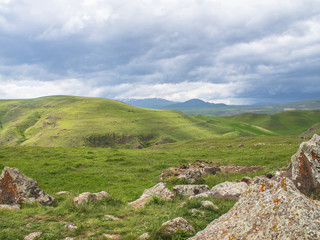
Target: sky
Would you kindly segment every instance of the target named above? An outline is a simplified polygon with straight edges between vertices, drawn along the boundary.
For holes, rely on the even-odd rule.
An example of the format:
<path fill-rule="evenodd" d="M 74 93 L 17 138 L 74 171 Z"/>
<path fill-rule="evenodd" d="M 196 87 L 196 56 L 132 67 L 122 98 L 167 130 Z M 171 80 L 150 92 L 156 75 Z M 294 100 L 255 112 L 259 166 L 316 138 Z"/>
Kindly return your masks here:
<path fill-rule="evenodd" d="M 236 104 L 250 104 L 279 103 L 320 98 L 320 0 L 159 0 L 4 0 L 0 0 L 0 99 L 9 99 L 32 98 L 50 95 L 69 95 L 123 99 L 160 98 L 175 101 L 184 101 L 195 98 L 215 103 Z"/>

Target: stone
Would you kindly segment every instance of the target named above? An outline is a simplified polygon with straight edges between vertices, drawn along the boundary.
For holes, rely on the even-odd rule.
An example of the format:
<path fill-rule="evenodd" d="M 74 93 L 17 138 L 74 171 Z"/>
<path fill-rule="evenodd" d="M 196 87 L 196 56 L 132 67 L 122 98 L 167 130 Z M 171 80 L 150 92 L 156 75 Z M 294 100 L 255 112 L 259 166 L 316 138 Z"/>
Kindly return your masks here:
<path fill-rule="evenodd" d="M 119 239 L 121 239 L 121 235 L 115 234 L 109 234 L 105 233 L 107 234 L 103 234 L 103 236 L 109 239 L 121 240 Z"/>
<path fill-rule="evenodd" d="M 227 147 L 230 148 L 233 146 L 229 144 L 228 143 Z"/>
<path fill-rule="evenodd" d="M 104 215 L 105 218 L 110 219 L 116 221 L 122 220 L 121 219 L 112 215 Z"/>
<path fill-rule="evenodd" d="M 211 190 L 207 185 L 177 185 L 173 187 L 173 191 L 178 195 L 185 197 L 186 196 L 194 196 L 201 193 L 207 192 Z"/>
<path fill-rule="evenodd" d="M 273 175 L 272 173 L 266 173 L 265 176 L 270 179 L 274 176 Z"/>
<path fill-rule="evenodd" d="M 237 146 L 239 147 L 243 147 L 245 146 L 241 143 Z"/>
<path fill-rule="evenodd" d="M 225 182 L 215 186 L 211 189 L 212 195 L 213 196 L 219 198 L 227 198 L 236 199 L 240 197 L 242 193 L 246 191 L 248 187 L 248 186 L 246 183 L 242 182 L 237 182 L 239 183 L 233 182 Z"/>
<path fill-rule="evenodd" d="M 43 233 L 41 232 L 34 232 L 32 233 L 31 233 L 24 237 L 24 240 L 32 240 L 37 237 L 41 235 Z"/>
<path fill-rule="evenodd" d="M 84 204 L 89 202 L 89 200 L 94 201 L 100 201 L 110 196 L 107 192 L 103 191 L 96 193 L 92 193 L 88 192 L 82 193 L 73 199 L 73 202 L 77 205 Z"/>
<path fill-rule="evenodd" d="M 203 162 L 201 161 L 196 161 L 198 162 L 193 162 L 187 165 L 183 164 L 178 167 L 172 167 L 167 169 L 163 171 L 159 177 L 162 181 L 163 180 L 167 177 L 171 176 L 175 176 L 179 179 L 183 179 L 188 183 L 194 183 L 196 180 L 204 175 L 211 174 L 213 175 L 220 171 L 220 168 L 216 166 L 212 163 Z"/>
<path fill-rule="evenodd" d="M 55 194 L 58 195 L 65 195 L 70 193 L 67 191 L 61 191 Z"/>
<path fill-rule="evenodd" d="M 166 222 L 161 225 L 161 231 L 160 229 L 161 234 L 170 235 L 178 232 L 178 230 L 183 231 L 190 232 L 188 233 L 194 232 L 194 229 L 184 218 L 180 217 L 179 217 L 172 220 L 170 220 Z"/>
<path fill-rule="evenodd" d="M 293 155 L 291 159 L 291 168 L 292 178 L 298 189 L 302 192 L 306 194 L 316 189 L 320 189 L 320 136 L 315 134 L 308 142 L 302 142 L 296 154 Z"/>
<path fill-rule="evenodd" d="M 75 223 L 70 222 L 66 223 L 65 228 L 66 228 L 70 231 L 73 231 L 77 229 L 78 227 L 74 224 Z"/>
<path fill-rule="evenodd" d="M 198 198 L 201 198 L 214 197 L 214 193 L 210 190 L 210 191 L 205 192 L 192 196 L 191 195 L 188 199 L 190 200 Z"/>
<path fill-rule="evenodd" d="M 24 175 L 16 168 L 4 167 L 4 168 L 0 177 L 0 204 L 19 205 L 25 202 L 32 202 L 36 201 L 43 205 L 49 205 L 55 202 L 55 198 L 47 194 L 42 190 L 38 186 L 38 182 Z"/>
<path fill-rule="evenodd" d="M 183 208 L 186 204 L 186 202 L 182 202 L 179 206 L 181 208 Z"/>
<path fill-rule="evenodd" d="M 66 237 L 65 240 L 74 240 L 74 238 L 72 237 Z"/>
<path fill-rule="evenodd" d="M 217 206 L 210 201 L 202 201 L 201 204 L 202 207 L 205 208 L 213 208 L 214 210 L 218 210 L 219 209 L 218 206 Z"/>
<path fill-rule="evenodd" d="M 148 232 L 142 234 L 137 238 L 140 239 L 149 239 L 151 236 L 152 235 Z"/>
<path fill-rule="evenodd" d="M 1 204 L 0 207 L 0 209 L 15 210 L 19 210 L 20 209 L 20 205 L 19 204 L 11 205 L 5 204 Z"/>
<path fill-rule="evenodd" d="M 320 202 L 309 199 L 299 191 L 291 180 L 287 178 L 278 178 L 274 180 L 265 178 L 256 178 L 245 193 L 240 198 L 230 211 L 212 222 L 203 230 L 199 232 L 189 240 L 202 240 L 217 239 L 221 240 L 236 239 L 256 240 L 283 239 L 320 239 Z"/>
<path fill-rule="evenodd" d="M 204 214 L 204 212 L 197 209 L 191 209 L 188 211 L 194 214 L 199 213 L 200 214 Z"/>
<path fill-rule="evenodd" d="M 173 199 L 175 198 L 175 194 L 171 192 L 168 188 L 166 188 L 164 183 L 161 182 L 149 189 L 146 189 L 143 193 L 140 198 L 132 202 L 129 202 L 128 204 L 136 209 L 144 207 L 149 200 L 153 198 L 151 197 L 158 197 L 162 199 L 167 200 Z"/>
<path fill-rule="evenodd" d="M 252 178 L 245 176 L 246 177 L 242 177 L 240 181 L 240 182 L 244 182 L 248 185 L 250 185 L 251 181 L 252 183 Z"/>

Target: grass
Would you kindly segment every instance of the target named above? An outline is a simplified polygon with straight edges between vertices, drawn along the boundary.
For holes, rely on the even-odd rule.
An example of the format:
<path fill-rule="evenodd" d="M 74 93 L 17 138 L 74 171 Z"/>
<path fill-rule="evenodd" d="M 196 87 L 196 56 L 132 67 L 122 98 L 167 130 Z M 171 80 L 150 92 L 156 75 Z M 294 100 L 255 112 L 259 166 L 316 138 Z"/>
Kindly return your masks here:
<path fill-rule="evenodd" d="M 288 164 L 292 155 L 296 152 L 301 141 L 299 137 L 250 137 L 226 139 L 208 139 L 180 142 L 154 146 L 153 148 L 141 149 L 83 148 L 18 147 L 0 147 L 0 167 L 9 166 L 18 168 L 21 172 L 30 177 L 37 180 L 40 188 L 57 198 L 58 203 L 52 207 L 28 204 L 18 211 L 0 210 L 0 218 L 6 221 L 0 221 L 0 239 L 21 239 L 29 233 L 37 231 L 44 232 L 40 239 L 63 239 L 68 236 L 80 239 L 103 239 L 102 235 L 106 233 L 121 234 L 122 239 L 135 239 L 144 232 L 150 232 L 153 239 L 166 239 L 157 232 L 163 222 L 178 217 L 183 217 L 193 225 L 196 231 L 200 231 L 210 222 L 229 210 L 236 201 L 210 198 L 219 207 L 218 211 L 212 209 L 204 210 L 204 214 L 198 213 L 192 213 L 188 210 L 195 208 L 199 210 L 200 200 L 190 200 L 180 198 L 167 202 L 155 198 L 144 208 L 140 210 L 135 210 L 126 204 L 136 199 L 143 193 L 144 189 L 152 187 L 159 182 L 158 176 L 166 168 L 199 160 L 242 165 L 261 165 L 267 167 L 257 173 L 245 174 L 219 174 L 202 178 L 198 183 L 207 184 L 211 187 L 218 183 L 228 180 L 238 179 L 246 175 L 252 176 L 274 171 Z M 72 198 L 83 191 L 96 192 L 106 190 L 112 197 L 101 202 L 93 202 L 79 207 L 73 206 Z M 68 222 L 73 222 L 79 227 L 75 232 L 68 231 L 64 226 Z M 122 221 L 114 221 L 104 218 L 105 213 L 122 218 Z M 58 196 L 54 193 L 65 190 L 69 191 L 70 195 Z M 171 239 L 184 239 L 184 234 L 180 233 Z M 170 181 L 167 185 L 171 189 L 176 183 Z M 236 147 L 240 142 L 244 144 L 243 148 Z M 183 208 L 178 207 L 183 202 L 187 203 Z M 266 144 L 259 146 L 253 145 L 261 142 Z M 228 143 L 234 146 L 227 149 Z"/>

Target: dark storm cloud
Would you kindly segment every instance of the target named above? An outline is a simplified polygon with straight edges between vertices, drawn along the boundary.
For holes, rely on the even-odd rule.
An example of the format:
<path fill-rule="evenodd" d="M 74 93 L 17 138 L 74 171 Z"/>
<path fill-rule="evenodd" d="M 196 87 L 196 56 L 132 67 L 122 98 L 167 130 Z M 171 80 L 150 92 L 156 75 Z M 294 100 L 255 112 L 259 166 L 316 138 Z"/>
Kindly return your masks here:
<path fill-rule="evenodd" d="M 5 0 L 0 3 L 0 43 L 2 47 L 0 51 L 0 85 L 1 98 L 12 98 L 33 97 L 49 94 L 66 94 L 118 98 L 160 97 L 180 101 L 192 98 L 229 103 L 249 103 L 293 100 L 317 97 L 319 92 L 320 38 L 320 8 L 317 0 L 299 1 L 235 1 L 203 0 L 199 1 L 187 0 L 134 1 L 122 0 L 116 1 L 88 0 L 53 1 L 27 0 L 19 1 Z"/>

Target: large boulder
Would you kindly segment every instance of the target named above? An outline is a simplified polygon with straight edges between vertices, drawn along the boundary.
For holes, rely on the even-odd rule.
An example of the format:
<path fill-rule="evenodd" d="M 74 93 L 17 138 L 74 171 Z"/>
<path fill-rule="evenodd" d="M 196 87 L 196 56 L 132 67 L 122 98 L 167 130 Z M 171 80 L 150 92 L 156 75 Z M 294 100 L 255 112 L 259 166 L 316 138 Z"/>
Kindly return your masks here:
<path fill-rule="evenodd" d="M 166 235 L 170 235 L 178 232 L 179 231 L 183 231 L 190 232 L 188 233 L 194 232 L 194 228 L 183 218 L 181 217 L 179 217 L 172 220 L 170 220 L 162 224 L 161 228 L 160 233 Z"/>
<path fill-rule="evenodd" d="M 131 206 L 137 209 L 140 208 L 144 207 L 149 200 L 153 198 L 151 197 L 158 197 L 162 199 L 167 200 L 173 199 L 175 198 L 175 194 L 171 192 L 168 188 L 166 188 L 164 183 L 160 182 L 162 183 L 159 183 L 153 187 L 144 191 L 140 198 L 132 202 L 128 203 Z"/>
<path fill-rule="evenodd" d="M 207 185 L 177 185 L 173 187 L 173 191 L 178 195 L 183 196 L 193 196 L 202 193 L 207 192 L 211 190 Z"/>
<path fill-rule="evenodd" d="M 221 240 L 234 239 L 245 239 L 249 240 L 257 239 L 261 240 L 274 239 L 320 239 L 320 202 L 309 199 L 297 189 L 294 183 L 289 178 L 279 178 L 274 180 L 265 178 L 255 178 L 254 182 L 250 185 L 248 189 L 230 211 L 214 221 L 203 230 L 190 239 L 195 240 L 217 239 Z"/>
<path fill-rule="evenodd" d="M 236 199 L 240 197 L 242 193 L 243 193 L 248 189 L 248 185 L 246 183 L 242 182 L 225 182 L 214 186 L 211 190 L 212 193 L 209 195 L 219 198 L 229 198 Z"/>
<path fill-rule="evenodd" d="M 47 194 L 42 190 L 38 186 L 38 182 L 28 177 L 23 174 L 16 168 L 4 167 L 4 168 L 0 177 L 0 204 L 20 205 L 25 202 L 32 202 L 36 201 L 43 205 L 47 205 L 52 204 L 55 200 L 53 197 Z"/>
<path fill-rule="evenodd" d="M 297 187 L 300 191 L 304 193 L 308 193 L 316 189 L 320 189 L 320 136 L 315 134 L 310 141 L 301 143 L 301 144 L 296 154 L 293 155 L 291 159 L 292 171 L 292 178 Z"/>

